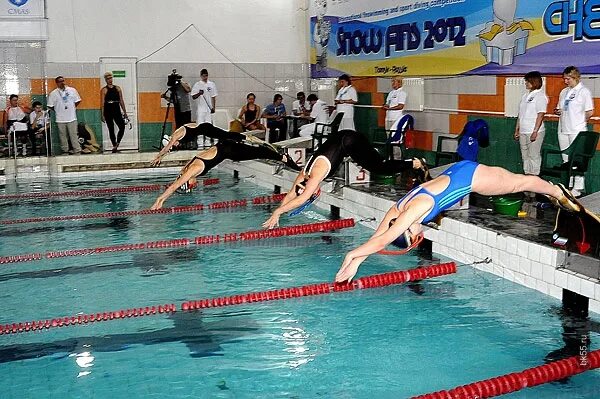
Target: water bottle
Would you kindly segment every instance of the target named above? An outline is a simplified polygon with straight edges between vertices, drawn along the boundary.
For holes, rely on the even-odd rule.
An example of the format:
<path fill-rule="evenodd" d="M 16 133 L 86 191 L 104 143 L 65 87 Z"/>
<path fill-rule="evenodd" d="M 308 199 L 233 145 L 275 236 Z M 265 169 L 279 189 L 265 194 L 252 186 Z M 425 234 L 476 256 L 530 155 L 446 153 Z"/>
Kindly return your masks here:
<path fill-rule="evenodd" d="M 548 202 L 537 202 L 533 205 L 538 209 L 548 209 L 552 207 L 552 204 Z"/>

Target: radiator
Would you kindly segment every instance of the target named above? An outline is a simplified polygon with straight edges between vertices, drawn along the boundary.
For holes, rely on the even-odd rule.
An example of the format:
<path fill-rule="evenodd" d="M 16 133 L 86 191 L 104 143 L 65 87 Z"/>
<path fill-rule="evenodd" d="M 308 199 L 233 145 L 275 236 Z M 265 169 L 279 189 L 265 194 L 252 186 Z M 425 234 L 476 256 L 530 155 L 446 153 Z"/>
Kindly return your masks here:
<path fill-rule="evenodd" d="M 510 117 L 517 117 L 518 115 L 520 102 L 523 96 L 527 91 L 525 85 L 524 79 L 521 77 L 518 78 L 515 77 L 511 78 L 507 78 L 505 84 L 504 108 L 504 112 L 505 116 Z M 545 91 L 545 76 L 542 80 L 542 91 L 546 92 Z"/>
<path fill-rule="evenodd" d="M 407 100 L 404 109 L 406 111 L 423 111 L 424 107 L 424 78 L 403 78 L 403 88 L 407 94 Z"/>

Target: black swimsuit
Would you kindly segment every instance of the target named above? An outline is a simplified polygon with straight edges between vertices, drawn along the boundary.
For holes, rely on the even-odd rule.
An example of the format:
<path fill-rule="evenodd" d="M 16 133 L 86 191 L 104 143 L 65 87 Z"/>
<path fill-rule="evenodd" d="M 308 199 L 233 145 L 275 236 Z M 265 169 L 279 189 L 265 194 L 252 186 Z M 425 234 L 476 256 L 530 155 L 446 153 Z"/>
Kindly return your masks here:
<path fill-rule="evenodd" d="M 268 159 L 282 162 L 282 155 L 265 146 L 254 146 L 234 141 L 226 140 L 221 140 L 214 146 L 217 148 L 217 152 L 214 158 L 210 159 L 206 159 L 196 156 L 188 163 L 188 165 L 197 160 L 203 161 L 205 168 L 199 176 L 203 176 L 210 170 L 226 159 L 229 159 L 233 161 L 241 161 L 259 159 Z"/>
<path fill-rule="evenodd" d="M 238 133 L 226 131 L 215 126 L 210 123 L 202 123 L 195 127 L 189 127 L 184 125 L 185 129 L 185 135 L 181 140 L 182 142 L 195 141 L 199 135 L 215 139 L 222 140 L 230 140 L 234 141 L 239 142 L 243 141 L 246 137 L 245 135 Z"/>
<path fill-rule="evenodd" d="M 406 160 L 384 160 L 374 147 L 370 144 L 366 136 L 359 132 L 351 130 L 342 130 L 328 136 L 326 141 L 317 149 L 307 163 L 304 169 L 305 175 L 309 176 L 314 164 L 319 157 L 325 158 L 330 163 L 330 169 L 325 179 L 333 176 L 343 161 L 345 157 L 350 156 L 355 163 L 373 173 L 385 175 L 393 174 L 413 168 L 412 159 Z"/>

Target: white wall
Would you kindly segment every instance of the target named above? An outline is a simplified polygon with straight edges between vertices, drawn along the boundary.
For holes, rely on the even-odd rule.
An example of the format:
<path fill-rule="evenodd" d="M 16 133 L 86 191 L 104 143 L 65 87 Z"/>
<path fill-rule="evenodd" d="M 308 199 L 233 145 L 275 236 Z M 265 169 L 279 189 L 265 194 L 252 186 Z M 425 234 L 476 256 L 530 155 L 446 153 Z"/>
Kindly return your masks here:
<path fill-rule="evenodd" d="M 49 40 L 47 44 L 47 62 L 97 62 L 100 57 L 111 56 L 132 56 L 140 59 L 153 52 L 175 37 L 189 25 L 193 24 L 220 50 L 234 62 L 308 63 L 308 45 L 306 0 L 276 0 L 272 1 L 250 0 L 52 0 L 47 2 L 47 16 L 49 20 Z M 225 58 L 214 49 L 202 35 L 192 28 L 162 50 L 145 61 L 152 62 L 228 62 Z"/>

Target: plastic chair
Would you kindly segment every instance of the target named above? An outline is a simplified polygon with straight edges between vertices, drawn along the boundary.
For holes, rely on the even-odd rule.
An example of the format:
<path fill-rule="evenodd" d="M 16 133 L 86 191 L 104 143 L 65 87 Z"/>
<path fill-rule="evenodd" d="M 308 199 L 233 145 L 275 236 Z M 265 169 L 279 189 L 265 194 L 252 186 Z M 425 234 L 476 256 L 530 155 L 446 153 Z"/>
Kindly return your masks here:
<path fill-rule="evenodd" d="M 456 149 L 464 133 L 464 132 L 459 135 L 454 137 L 446 136 L 440 136 L 438 137 L 436 153 L 435 154 L 435 166 L 441 166 L 441 159 L 445 159 L 449 160 L 443 164 L 456 162 L 460 159 L 459 155 L 456 151 Z M 443 151 L 443 147 L 445 142 L 449 142 L 454 149 L 450 151 Z"/>
<path fill-rule="evenodd" d="M 394 160 L 394 147 L 400 148 L 401 158 L 403 158 L 406 151 L 406 133 L 414 128 L 414 119 L 410 114 L 406 114 L 396 123 L 396 129 L 385 130 L 380 128 L 373 129 L 373 146 L 382 154 L 384 158 Z"/>
<path fill-rule="evenodd" d="M 344 113 L 340 112 L 335 115 L 333 120 L 329 123 L 316 123 L 314 132 L 312 136 L 312 150 L 314 151 L 316 147 L 314 142 L 318 142 L 319 147 L 328 134 L 333 134 L 337 132 L 341 123 Z M 327 134 L 327 129 L 329 131 Z"/>
<path fill-rule="evenodd" d="M 487 123 L 481 119 L 476 119 L 466 123 L 460 135 L 454 137 L 446 136 L 439 136 L 438 139 L 435 157 L 435 166 L 440 166 L 440 159 L 448 159 L 449 163 L 456 162 L 462 159 L 476 160 L 479 147 L 485 147 L 489 146 L 489 128 Z M 455 147 L 453 151 L 443 151 L 444 142 L 451 142 Z M 463 143 L 463 138 L 468 140 Z"/>
<path fill-rule="evenodd" d="M 582 176 L 587 171 L 591 158 L 596 154 L 596 150 L 600 136 L 597 132 L 591 131 L 581 131 L 568 148 L 562 150 L 550 148 L 542 148 L 542 163 L 540 171 L 540 176 L 556 182 L 562 183 L 568 188 L 572 176 Z M 568 162 L 558 166 L 553 166 L 549 165 L 549 155 L 568 155 Z"/>

